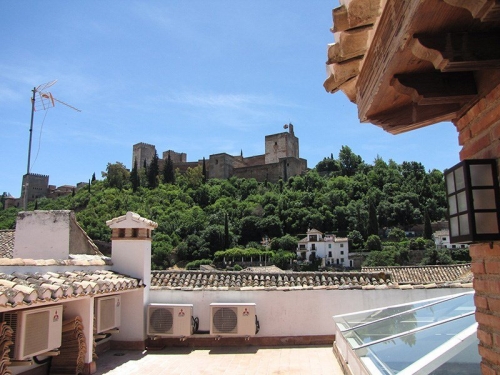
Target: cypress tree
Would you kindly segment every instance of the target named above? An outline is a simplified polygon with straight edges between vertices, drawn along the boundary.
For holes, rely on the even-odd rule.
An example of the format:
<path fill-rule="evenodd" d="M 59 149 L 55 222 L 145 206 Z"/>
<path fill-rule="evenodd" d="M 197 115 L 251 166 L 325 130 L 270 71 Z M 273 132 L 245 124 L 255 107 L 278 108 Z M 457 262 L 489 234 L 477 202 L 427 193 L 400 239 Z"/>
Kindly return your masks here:
<path fill-rule="evenodd" d="M 377 214 L 375 204 L 371 201 L 370 200 L 369 207 L 369 212 L 368 231 L 368 235 L 378 235 L 379 228 Z"/>
<path fill-rule="evenodd" d="M 432 230 L 431 222 L 427 207 L 426 209 L 425 207 L 424 216 L 424 238 L 430 240 L 432 240 L 433 235 Z"/>
<path fill-rule="evenodd" d="M 225 213 L 224 232 L 224 250 L 229 249 L 230 244 L 229 241 L 229 234 L 228 221 L 228 217 L 227 213 Z"/>
<path fill-rule="evenodd" d="M 155 152 L 149 167 L 147 171 L 148 185 L 150 189 L 154 189 L 158 186 L 159 164 L 159 160 L 157 152 Z"/>
<path fill-rule="evenodd" d="M 175 175 L 174 170 L 173 163 L 170 156 L 170 153 L 168 153 L 168 156 L 163 169 L 163 179 L 164 183 L 174 184 L 175 182 Z"/>
<path fill-rule="evenodd" d="M 204 156 L 203 158 L 202 171 L 203 179 L 203 183 L 206 183 L 207 179 L 206 163 L 205 158 Z"/>
<path fill-rule="evenodd" d="M 137 160 L 134 159 L 134 163 L 130 176 L 133 192 L 136 192 L 140 185 L 140 180 L 138 172 L 137 164 Z"/>

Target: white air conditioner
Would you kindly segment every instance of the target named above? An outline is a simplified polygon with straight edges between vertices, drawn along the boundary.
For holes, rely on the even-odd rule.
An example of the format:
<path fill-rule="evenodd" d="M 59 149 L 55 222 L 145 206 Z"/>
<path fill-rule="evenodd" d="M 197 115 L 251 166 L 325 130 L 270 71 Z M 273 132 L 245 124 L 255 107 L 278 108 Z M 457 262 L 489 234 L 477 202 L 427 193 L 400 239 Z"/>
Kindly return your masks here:
<path fill-rule="evenodd" d="M 259 326 L 256 314 L 256 303 L 212 303 L 210 306 L 210 335 L 227 336 L 253 336 L 258 332 Z"/>
<path fill-rule="evenodd" d="M 95 299 L 95 309 L 96 329 L 96 333 L 102 333 L 112 329 L 116 329 L 120 327 L 121 315 L 121 297 L 118 295 L 112 295 L 114 296 L 103 297 Z"/>
<path fill-rule="evenodd" d="M 178 337 L 190 336 L 193 332 L 193 321 L 192 317 L 193 309 L 193 304 L 157 304 L 156 303 L 148 305 L 147 332 L 148 336 L 173 337 L 177 336 Z"/>
<path fill-rule="evenodd" d="M 61 345 L 63 313 L 62 305 L 56 305 L 47 307 L 10 312 L 3 313 L 3 319 L 13 330 L 14 350 L 9 353 L 12 359 L 17 360 L 24 360 L 37 355 L 59 348 Z"/>

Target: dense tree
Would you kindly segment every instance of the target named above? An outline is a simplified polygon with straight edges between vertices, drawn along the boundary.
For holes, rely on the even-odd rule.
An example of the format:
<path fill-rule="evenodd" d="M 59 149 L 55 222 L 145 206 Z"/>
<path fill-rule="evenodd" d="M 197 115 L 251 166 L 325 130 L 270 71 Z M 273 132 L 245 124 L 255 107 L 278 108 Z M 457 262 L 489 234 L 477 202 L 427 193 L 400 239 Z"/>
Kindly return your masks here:
<path fill-rule="evenodd" d="M 382 243 L 379 236 L 377 235 L 370 235 L 367 240 L 366 243 L 366 249 L 370 251 L 378 251 L 382 250 Z"/>
<path fill-rule="evenodd" d="M 137 190 L 140 186 L 140 179 L 137 164 L 137 160 L 134 160 L 134 164 L 130 175 L 130 179 L 132 187 L 133 192 L 136 192 Z"/>
<path fill-rule="evenodd" d="M 367 239 L 378 232 L 377 225 L 387 234 L 392 227 L 406 229 L 414 225 L 445 218 L 446 197 L 442 172 L 434 170 L 427 173 L 420 163 L 406 162 L 400 165 L 391 160 L 387 162 L 378 156 L 371 166 L 366 164 L 345 145 L 336 161 L 332 156 L 319 163 L 317 169 L 275 184 L 233 177 L 227 180 L 209 179 L 204 183 L 203 165 L 189 169 L 185 174 L 174 170 L 175 184 L 163 183 L 152 189 L 140 189 L 139 186 L 150 186 L 147 180 L 152 167 L 136 169 L 136 162 L 130 174 L 122 163 L 108 164 L 103 180 L 89 181 L 88 189 L 78 189 L 74 194 L 56 199 L 39 199 L 38 209 L 74 209 L 79 222 L 92 239 L 108 241 L 111 236 L 105 221 L 132 211 L 157 222 L 159 227 L 154 231 L 152 260 L 156 268 L 168 267 L 175 258 L 188 261 L 210 257 L 217 251 L 237 246 L 259 247 L 262 239 L 266 235 L 272 239 L 271 248 L 275 251 L 282 249 L 294 253 L 297 239 L 303 237 L 309 228 L 349 237 L 353 250 L 360 250 L 369 245 Z M 409 249 L 422 249 L 422 240 L 407 241 L 402 229 L 390 232 L 391 240 L 408 242 L 406 247 L 385 247 L 379 252 L 390 252 L 387 258 L 398 264 L 405 264 Z M 13 229 L 18 209 L 0 210 L 0 229 Z M 430 254 L 428 262 L 442 262 L 447 260 Z M 139 184 L 134 185 L 135 174 L 137 169 Z M 33 210 L 34 202 L 27 208 Z M 158 183 L 158 173 L 154 183 Z"/>
<path fill-rule="evenodd" d="M 173 162 L 170 157 L 170 153 L 169 151 L 167 158 L 167 159 L 164 164 L 163 171 L 163 182 L 169 184 L 174 184 L 175 182 L 175 174 Z"/>
<path fill-rule="evenodd" d="M 363 163 L 362 158 L 354 153 L 352 151 L 348 146 L 342 146 L 342 147 L 339 153 L 339 161 L 342 175 L 350 177 L 355 175 L 358 169 Z"/>
<path fill-rule="evenodd" d="M 155 150 L 155 153 L 149 166 L 148 167 L 147 172 L 148 186 L 151 190 L 152 189 L 156 188 L 158 186 L 159 166 L 159 158 L 157 153 Z"/>
<path fill-rule="evenodd" d="M 113 163 L 108 163 L 106 170 L 106 172 L 102 172 L 102 177 L 104 177 L 108 186 L 112 188 L 116 188 L 120 190 L 125 187 L 129 180 L 129 173 L 125 165 L 119 162 Z M 90 180 L 89 185 L 90 187 Z"/>

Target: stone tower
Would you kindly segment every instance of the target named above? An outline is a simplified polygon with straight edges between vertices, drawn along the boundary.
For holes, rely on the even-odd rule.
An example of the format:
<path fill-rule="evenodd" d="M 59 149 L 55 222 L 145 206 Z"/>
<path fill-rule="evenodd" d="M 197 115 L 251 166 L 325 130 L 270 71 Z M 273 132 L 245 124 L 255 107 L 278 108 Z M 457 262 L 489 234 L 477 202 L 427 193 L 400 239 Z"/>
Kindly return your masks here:
<path fill-rule="evenodd" d="M 49 180 L 49 176 L 39 174 L 32 173 L 23 175 L 21 191 L 21 201 L 24 202 L 25 190 L 27 194 L 27 202 L 30 202 L 42 197 L 46 197 L 47 196 Z"/>
<path fill-rule="evenodd" d="M 149 144 L 141 142 L 133 145 L 133 156 L 132 160 L 131 169 L 132 169 L 134 165 L 134 161 L 137 161 L 137 168 L 139 169 L 143 167 L 145 160 L 147 165 L 150 164 L 156 152 L 156 149 L 154 145 Z"/>
<path fill-rule="evenodd" d="M 266 136 L 265 139 L 265 164 L 278 163 L 280 159 L 285 158 L 291 157 L 299 159 L 299 145 L 298 138 L 294 135 L 293 126 L 292 124 L 287 124 L 283 126 L 285 129 L 289 128 L 289 132 L 285 132 Z"/>

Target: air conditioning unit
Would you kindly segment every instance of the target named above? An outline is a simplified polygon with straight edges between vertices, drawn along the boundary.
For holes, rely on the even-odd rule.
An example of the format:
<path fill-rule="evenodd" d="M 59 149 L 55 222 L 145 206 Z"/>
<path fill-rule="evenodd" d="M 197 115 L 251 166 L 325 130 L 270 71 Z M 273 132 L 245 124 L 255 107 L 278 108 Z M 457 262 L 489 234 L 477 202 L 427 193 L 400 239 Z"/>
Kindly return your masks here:
<path fill-rule="evenodd" d="M 193 308 L 193 304 L 157 304 L 156 303 L 148 305 L 147 332 L 147 336 L 174 337 L 181 337 L 190 336 L 193 332 L 193 317 L 192 319 Z"/>
<path fill-rule="evenodd" d="M 120 327 L 121 313 L 121 297 L 118 295 L 112 295 L 114 296 L 103 297 L 95 299 L 95 305 L 96 333 L 102 333 L 112 329 L 116 329 Z"/>
<path fill-rule="evenodd" d="M 258 332 L 259 326 L 256 314 L 256 303 L 212 303 L 210 306 L 210 335 L 227 336 L 253 336 Z"/>
<path fill-rule="evenodd" d="M 13 330 L 14 350 L 9 353 L 13 360 L 25 360 L 31 357 L 59 348 L 61 345 L 63 313 L 62 305 L 56 305 L 47 307 L 9 312 L 3 313 L 3 319 Z"/>

